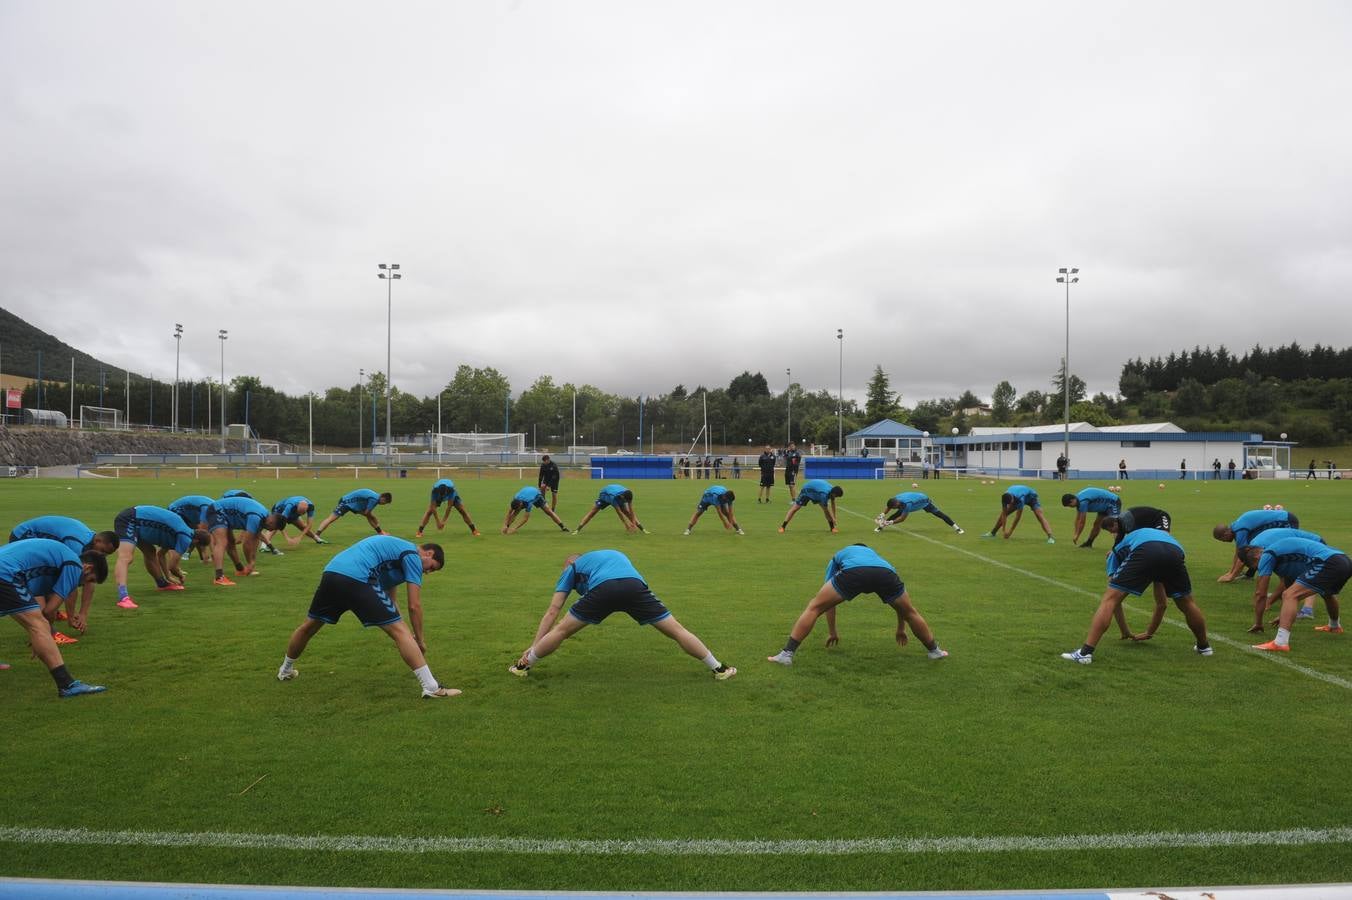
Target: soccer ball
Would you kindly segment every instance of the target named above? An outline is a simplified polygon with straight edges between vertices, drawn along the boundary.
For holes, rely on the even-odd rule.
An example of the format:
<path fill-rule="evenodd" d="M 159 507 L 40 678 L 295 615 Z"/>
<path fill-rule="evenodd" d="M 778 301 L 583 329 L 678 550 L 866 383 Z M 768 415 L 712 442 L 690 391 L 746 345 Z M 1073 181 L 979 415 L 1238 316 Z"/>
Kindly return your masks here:
<path fill-rule="evenodd" d="M 1262 508 L 1263 510 L 1268 511 L 1273 510 L 1273 504 L 1264 504 Z"/>
<path fill-rule="evenodd" d="M 1274 511 L 1275 510 L 1283 510 L 1283 505 L 1279 504 L 1277 504 L 1273 506 Z"/>
<path fill-rule="evenodd" d="M 887 520 L 886 516 L 880 513 L 875 519 L 875 525 L 880 528 L 884 526 Z"/>
<path fill-rule="evenodd" d="M 1158 489 L 1162 490 L 1166 488 L 1164 483 L 1159 483 L 1158 485 Z"/>
<path fill-rule="evenodd" d="M 914 482 L 912 482 L 911 487 L 913 488 L 917 488 L 919 487 L 918 483 Z"/>

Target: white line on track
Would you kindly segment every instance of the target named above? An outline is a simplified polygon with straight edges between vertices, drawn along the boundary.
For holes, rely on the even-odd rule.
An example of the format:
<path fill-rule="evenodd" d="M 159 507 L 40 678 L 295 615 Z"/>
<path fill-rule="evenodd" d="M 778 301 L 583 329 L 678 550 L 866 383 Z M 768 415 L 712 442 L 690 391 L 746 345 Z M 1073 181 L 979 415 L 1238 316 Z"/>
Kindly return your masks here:
<path fill-rule="evenodd" d="M 1352 691 L 1352 681 L 1296 663 L 1284 655 L 1254 650 L 1250 643 L 1233 639 L 1210 630 L 1208 636 L 1214 643 L 1237 649 L 1270 663 L 1281 666 L 1313 679 L 1347 690 Z M 1102 594 L 1078 586 L 1039 574 L 913 531 L 904 531 L 902 534 L 952 551 L 1079 595 L 1097 598 Z M 873 521 L 872 517 L 841 506 L 843 511 L 857 517 Z M 1166 618 L 1164 622 L 1170 626 L 1187 630 L 1185 623 Z M 1145 611 L 1124 604 L 1129 611 L 1140 613 Z"/>
<path fill-rule="evenodd" d="M 1352 843 L 1352 827 L 1306 828 L 1253 832 L 1227 831 L 1130 833 L 1035 836 L 841 839 L 835 840 L 689 839 L 544 839 L 484 837 L 398 837 L 351 835 L 299 835 L 220 832 L 107 831 L 0 826 L 0 843 L 40 845 L 237 849 L 318 852 L 557 854 L 583 855 L 742 856 L 898 854 L 983 854 L 1013 852 L 1081 851 L 1180 848 L 1311 846 Z"/>

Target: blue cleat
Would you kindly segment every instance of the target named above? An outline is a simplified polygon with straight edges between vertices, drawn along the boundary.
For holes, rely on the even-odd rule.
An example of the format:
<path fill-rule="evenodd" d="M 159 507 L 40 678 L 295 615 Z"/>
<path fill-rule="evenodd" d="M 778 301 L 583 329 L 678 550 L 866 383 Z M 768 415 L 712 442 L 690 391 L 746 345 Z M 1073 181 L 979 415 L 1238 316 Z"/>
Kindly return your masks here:
<path fill-rule="evenodd" d="M 77 680 L 72 682 L 69 686 L 59 689 L 59 696 L 63 698 L 72 697 L 89 694 L 95 694 L 103 692 L 107 690 L 106 686 L 92 685 Z"/>

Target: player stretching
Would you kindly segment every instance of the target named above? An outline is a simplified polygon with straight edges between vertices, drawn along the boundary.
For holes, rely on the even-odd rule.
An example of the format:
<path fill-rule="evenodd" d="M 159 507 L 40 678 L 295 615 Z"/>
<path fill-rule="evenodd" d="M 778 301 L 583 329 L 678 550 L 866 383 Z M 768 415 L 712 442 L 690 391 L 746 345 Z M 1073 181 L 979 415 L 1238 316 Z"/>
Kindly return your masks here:
<path fill-rule="evenodd" d="M 511 534 L 520 530 L 529 520 L 532 508 L 538 508 L 557 525 L 561 531 L 567 532 L 568 528 L 551 508 L 545 504 L 544 496 L 539 488 L 526 487 L 519 490 L 512 499 L 502 527 L 502 534 Z M 515 527 L 511 527 L 519 514 L 522 520 Z"/>
<path fill-rule="evenodd" d="M 792 502 L 785 519 L 777 531 L 783 534 L 800 509 L 812 502 L 821 506 L 831 532 L 836 534 L 838 518 L 835 500 L 843 495 L 843 489 L 823 479 L 810 479 L 804 483 L 797 497 Z"/>
<path fill-rule="evenodd" d="M 1082 548 L 1092 548 L 1092 544 L 1099 533 L 1106 516 L 1118 516 L 1121 510 L 1121 499 L 1117 494 L 1103 489 L 1090 487 L 1073 494 L 1067 493 L 1062 496 L 1062 506 L 1077 509 L 1072 538 L 1072 544 L 1077 544 L 1084 527 L 1087 513 L 1095 513 L 1096 517 Z"/>
<path fill-rule="evenodd" d="M 452 507 L 457 511 L 473 536 L 480 536 L 456 489 L 453 481 L 449 479 L 438 479 L 432 486 L 429 505 L 415 534 L 415 538 L 421 538 L 425 527 L 429 520 L 434 520 L 438 530 L 442 530 L 448 520 Z M 442 503 L 448 504 L 445 517 L 437 514 Z"/>
<path fill-rule="evenodd" d="M 735 493 L 722 486 L 713 486 L 704 492 L 690 521 L 683 534 L 690 535 L 698 520 L 708 508 L 712 506 L 716 508 L 717 513 L 726 530 L 733 530 L 739 535 L 745 535 L 743 531 L 736 521 L 733 509 L 735 498 Z"/>
<path fill-rule="evenodd" d="M 923 511 L 935 516 L 952 528 L 958 535 L 965 534 L 964 530 L 936 506 L 926 494 L 921 492 L 905 492 L 887 500 L 884 509 L 875 520 L 877 526 L 874 532 L 880 532 L 886 527 L 902 524 L 912 511 Z"/>
<path fill-rule="evenodd" d="M 342 496 L 332 513 L 322 521 L 315 531 L 316 536 L 322 536 L 323 532 L 335 521 L 349 512 L 356 512 L 365 517 L 377 535 L 385 533 L 374 513 L 374 509 L 380 505 L 386 505 L 392 502 L 392 495 L 387 492 L 379 494 L 369 489 L 357 489 Z"/>

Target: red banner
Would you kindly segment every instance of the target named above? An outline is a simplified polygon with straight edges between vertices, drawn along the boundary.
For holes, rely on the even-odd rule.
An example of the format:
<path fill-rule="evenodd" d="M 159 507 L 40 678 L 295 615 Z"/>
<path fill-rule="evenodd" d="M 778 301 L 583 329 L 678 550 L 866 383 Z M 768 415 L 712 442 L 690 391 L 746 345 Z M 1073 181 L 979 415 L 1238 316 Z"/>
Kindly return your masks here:
<path fill-rule="evenodd" d="M 16 409 L 21 408 L 22 398 L 22 391 L 14 389 L 10 389 L 6 391 L 6 404 L 7 408 Z"/>

